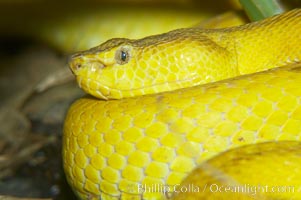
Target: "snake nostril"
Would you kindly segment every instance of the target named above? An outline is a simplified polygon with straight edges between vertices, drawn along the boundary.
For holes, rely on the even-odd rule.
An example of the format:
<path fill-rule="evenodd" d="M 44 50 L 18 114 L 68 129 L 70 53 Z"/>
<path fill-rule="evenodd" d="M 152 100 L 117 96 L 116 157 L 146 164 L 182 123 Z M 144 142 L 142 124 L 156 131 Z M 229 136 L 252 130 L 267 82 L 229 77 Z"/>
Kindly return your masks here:
<path fill-rule="evenodd" d="M 81 63 L 73 61 L 69 62 L 69 68 L 70 68 L 72 72 L 76 72 L 77 71 L 82 67 Z"/>
<path fill-rule="evenodd" d="M 78 70 L 82 67 L 81 56 L 81 54 L 72 54 L 74 55 L 70 55 L 67 60 L 67 61 L 69 65 L 69 66 L 73 72 L 77 71 Z"/>
<path fill-rule="evenodd" d="M 78 63 L 74 65 L 76 71 L 77 70 L 81 68 L 81 64 L 79 63 Z"/>
<path fill-rule="evenodd" d="M 69 68 L 74 72 L 78 71 L 79 69 L 83 67 L 83 66 L 81 61 L 77 59 L 72 59 L 74 60 L 70 59 L 68 63 L 69 64 Z"/>

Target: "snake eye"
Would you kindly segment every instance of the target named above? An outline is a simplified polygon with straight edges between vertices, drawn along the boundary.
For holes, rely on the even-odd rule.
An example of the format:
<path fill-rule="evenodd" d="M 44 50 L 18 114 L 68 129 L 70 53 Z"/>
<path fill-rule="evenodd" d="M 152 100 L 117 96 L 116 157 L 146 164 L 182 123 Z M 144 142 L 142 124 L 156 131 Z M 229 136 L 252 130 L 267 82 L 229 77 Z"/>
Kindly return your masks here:
<path fill-rule="evenodd" d="M 130 57 L 130 55 L 129 51 L 130 51 L 129 47 L 124 47 L 126 46 L 122 47 L 116 51 L 115 58 L 118 64 L 125 64 L 129 61 Z"/>

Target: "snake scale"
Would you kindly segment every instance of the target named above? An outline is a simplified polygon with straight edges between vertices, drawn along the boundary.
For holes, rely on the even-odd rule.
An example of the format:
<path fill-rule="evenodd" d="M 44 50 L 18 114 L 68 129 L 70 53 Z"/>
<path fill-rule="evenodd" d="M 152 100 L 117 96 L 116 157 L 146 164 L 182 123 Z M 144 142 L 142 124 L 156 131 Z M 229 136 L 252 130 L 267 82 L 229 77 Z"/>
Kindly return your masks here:
<path fill-rule="evenodd" d="M 112 39 L 97 47 L 73 55 L 70 59 L 69 64 L 80 86 L 88 93 L 103 100 L 88 96 L 77 100 L 70 108 L 66 117 L 64 128 L 63 149 L 64 167 L 69 183 L 81 199 L 167 199 L 165 192 L 141 192 L 141 186 L 147 187 L 168 185 L 172 186 L 180 184 L 182 180 L 204 161 L 223 151 L 244 145 L 270 141 L 290 140 L 299 141 L 301 136 L 301 66 L 296 64 L 301 58 L 301 10 L 297 9 L 259 22 L 231 28 L 210 30 L 198 28 L 179 29 L 174 31 L 137 40 L 121 39 Z M 187 194 L 185 198 L 194 196 Z M 192 177 L 198 177 L 194 172 Z"/>

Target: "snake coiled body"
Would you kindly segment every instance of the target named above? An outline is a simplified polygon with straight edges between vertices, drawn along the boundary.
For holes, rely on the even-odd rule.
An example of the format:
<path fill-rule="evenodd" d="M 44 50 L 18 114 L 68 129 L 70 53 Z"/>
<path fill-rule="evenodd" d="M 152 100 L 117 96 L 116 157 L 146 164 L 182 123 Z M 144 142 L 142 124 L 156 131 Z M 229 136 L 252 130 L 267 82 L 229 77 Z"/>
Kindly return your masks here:
<path fill-rule="evenodd" d="M 203 161 L 225 150 L 243 145 L 273 140 L 301 140 L 301 69 L 298 64 L 251 75 L 242 75 L 277 67 L 290 63 L 298 62 L 301 58 L 301 10 L 295 10 L 288 13 L 271 18 L 264 21 L 235 28 L 212 30 L 192 29 L 182 29 L 165 34 L 134 41 L 122 39 L 111 40 L 100 46 L 73 56 L 70 65 L 82 88 L 94 96 L 108 99 L 137 96 L 133 98 L 106 101 L 88 97 L 81 98 L 72 105 L 67 115 L 64 128 L 64 145 L 63 150 L 64 166 L 69 182 L 79 196 L 83 199 L 165 199 L 165 193 L 140 192 L 140 186 L 163 185 L 178 185 L 197 166 Z M 240 77 L 203 85 L 198 85 L 235 76 Z M 136 95 L 154 93 L 152 92 L 164 92 L 144 96 Z M 131 56 L 123 59 L 124 52 Z M 177 81 L 179 77 L 185 81 Z M 174 89 L 180 90 L 165 92 Z"/>

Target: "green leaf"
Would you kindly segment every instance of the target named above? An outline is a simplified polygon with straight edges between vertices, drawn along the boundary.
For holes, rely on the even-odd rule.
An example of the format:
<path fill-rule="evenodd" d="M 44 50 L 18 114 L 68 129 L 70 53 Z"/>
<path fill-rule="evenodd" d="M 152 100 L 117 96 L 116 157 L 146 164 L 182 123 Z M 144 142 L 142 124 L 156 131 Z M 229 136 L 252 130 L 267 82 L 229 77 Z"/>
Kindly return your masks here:
<path fill-rule="evenodd" d="M 277 0 L 240 0 L 240 2 L 247 14 L 252 21 L 256 21 L 261 20 L 268 17 L 284 12 L 284 8 L 281 5 Z"/>

